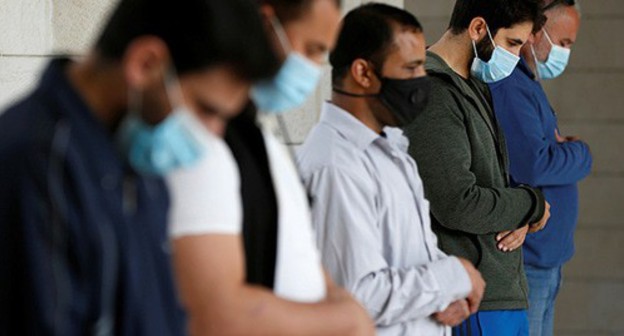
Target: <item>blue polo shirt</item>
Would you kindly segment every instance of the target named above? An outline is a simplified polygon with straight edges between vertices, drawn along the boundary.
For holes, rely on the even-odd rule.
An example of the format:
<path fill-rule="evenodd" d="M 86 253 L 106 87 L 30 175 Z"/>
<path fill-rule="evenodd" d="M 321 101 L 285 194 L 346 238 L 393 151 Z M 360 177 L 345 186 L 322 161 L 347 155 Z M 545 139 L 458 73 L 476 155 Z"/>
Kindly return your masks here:
<path fill-rule="evenodd" d="M 174 290 L 166 228 L 168 197 L 163 181 L 158 178 L 140 176 L 130 170 L 114 145 L 113 137 L 95 117 L 65 76 L 65 69 L 69 60 L 52 61 L 35 91 L 0 116 L 0 335 L 73 335 L 98 334 L 131 335 L 184 335 L 184 316 Z"/>
<path fill-rule="evenodd" d="M 555 131 L 558 127 L 556 115 L 541 85 L 527 65 L 523 58 L 510 77 L 490 85 L 495 112 L 506 138 L 510 161 L 510 175 L 514 185 L 523 184 L 541 189 L 546 199 L 551 204 L 551 217 L 545 229 L 537 233 L 528 235 L 524 247 L 525 264 L 545 268 L 557 267 L 568 261 L 574 254 L 574 233 L 578 218 L 578 192 L 577 183 L 589 174 L 592 166 L 592 158 L 588 145 L 580 141 L 561 143 L 556 142 Z"/>

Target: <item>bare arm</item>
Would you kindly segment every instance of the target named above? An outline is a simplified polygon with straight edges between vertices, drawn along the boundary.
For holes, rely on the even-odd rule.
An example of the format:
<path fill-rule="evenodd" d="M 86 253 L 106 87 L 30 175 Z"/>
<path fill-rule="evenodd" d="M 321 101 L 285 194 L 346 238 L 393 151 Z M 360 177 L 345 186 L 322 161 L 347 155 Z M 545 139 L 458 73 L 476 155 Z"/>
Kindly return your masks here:
<path fill-rule="evenodd" d="M 311 304 L 295 303 L 278 298 L 270 290 L 245 284 L 243 249 L 240 236 L 236 235 L 215 235 L 188 236 L 174 240 L 174 260 L 176 273 L 183 301 L 190 314 L 190 330 L 192 335 L 342 335 L 374 335 L 374 329 L 372 323 L 363 309 L 350 295 L 330 282 L 328 284 L 328 295 L 325 301 Z"/>

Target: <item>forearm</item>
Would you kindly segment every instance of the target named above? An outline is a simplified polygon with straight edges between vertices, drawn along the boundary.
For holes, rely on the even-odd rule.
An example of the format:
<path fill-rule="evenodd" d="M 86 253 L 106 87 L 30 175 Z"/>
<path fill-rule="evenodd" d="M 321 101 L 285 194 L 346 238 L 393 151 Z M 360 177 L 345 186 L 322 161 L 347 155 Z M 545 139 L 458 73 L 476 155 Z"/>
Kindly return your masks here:
<path fill-rule="evenodd" d="M 537 216 L 539 211 L 538 196 L 529 189 L 519 188 L 483 188 L 476 186 L 466 188 L 467 190 L 449 188 L 439 188 L 439 194 L 433 193 L 430 197 L 432 208 L 432 213 L 441 225 L 449 229 L 479 235 L 491 234 L 511 230 L 515 230 L 527 224 Z"/>
<path fill-rule="evenodd" d="M 342 298 L 314 303 L 298 303 L 284 300 L 277 297 L 271 292 L 262 288 L 245 285 L 235 292 L 234 296 L 209 301 L 204 305 L 189 307 L 191 334 L 195 336 L 202 335 L 265 335 L 269 336 L 292 335 L 353 335 L 357 326 L 352 314 L 357 308 L 357 303 L 349 298 Z"/>
<path fill-rule="evenodd" d="M 410 268 L 401 269 L 389 268 L 374 272 L 366 276 L 355 286 L 354 293 L 355 297 L 362 302 L 375 321 L 376 325 L 383 326 L 393 325 L 417 319 L 427 318 L 434 313 L 444 310 L 449 304 L 468 295 L 471 289 L 471 284 L 467 274 L 457 259 L 453 257 L 447 257 L 435 262 Z"/>
<path fill-rule="evenodd" d="M 511 174 L 516 182 L 538 187 L 565 185 L 576 183 L 586 177 L 590 172 L 593 161 L 587 145 L 579 141 L 544 145 L 540 143 L 533 146 L 529 144 L 516 145 L 517 148 L 510 148 L 511 163 Z"/>

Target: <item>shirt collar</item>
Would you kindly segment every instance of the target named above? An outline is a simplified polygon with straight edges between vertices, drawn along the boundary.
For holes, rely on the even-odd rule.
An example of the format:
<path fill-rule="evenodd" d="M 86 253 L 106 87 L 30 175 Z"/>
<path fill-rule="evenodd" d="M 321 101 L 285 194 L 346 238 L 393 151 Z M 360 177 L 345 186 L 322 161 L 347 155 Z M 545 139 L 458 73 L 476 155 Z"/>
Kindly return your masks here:
<path fill-rule="evenodd" d="M 334 129 L 346 139 L 355 145 L 358 149 L 363 150 L 367 149 L 371 144 L 378 140 L 386 141 L 406 152 L 409 142 L 401 129 L 392 127 L 385 127 L 383 130 L 385 137 L 373 131 L 347 111 L 330 102 L 325 102 L 322 109 L 321 122 Z"/>
<path fill-rule="evenodd" d="M 321 122 L 334 129 L 355 145 L 359 150 L 364 150 L 377 139 L 382 137 L 381 135 L 377 134 L 348 112 L 341 108 L 330 102 L 325 102 L 322 109 Z"/>

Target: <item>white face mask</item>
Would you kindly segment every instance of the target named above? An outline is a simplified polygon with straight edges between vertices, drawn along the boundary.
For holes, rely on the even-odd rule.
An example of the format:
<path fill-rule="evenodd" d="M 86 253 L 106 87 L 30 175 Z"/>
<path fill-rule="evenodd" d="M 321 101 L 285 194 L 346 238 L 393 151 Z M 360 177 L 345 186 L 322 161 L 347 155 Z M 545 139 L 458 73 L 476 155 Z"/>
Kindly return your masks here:
<path fill-rule="evenodd" d="M 548 41 L 552 45 L 547 59 L 545 62 L 541 62 L 537 59 L 535 50 L 532 45 L 531 48 L 536 65 L 539 79 L 554 79 L 562 74 L 567 66 L 570 58 L 571 50 L 555 44 L 553 42 L 546 30 L 544 28 L 543 32 Z"/>
<path fill-rule="evenodd" d="M 140 173 L 151 175 L 165 175 L 175 169 L 192 165 L 205 155 L 207 131 L 202 126 L 191 110 L 183 104 L 175 105 L 175 100 L 174 88 L 181 90 L 177 77 L 173 75 L 169 83 L 165 83 L 170 103 L 174 107 L 170 114 L 157 125 L 149 125 L 144 122 L 139 114 L 141 102 L 135 99 L 118 132 L 118 142 L 132 167 Z M 137 97 L 136 93 L 129 96 Z"/>
<path fill-rule="evenodd" d="M 269 113 L 279 114 L 291 111 L 305 103 L 309 96 L 311 96 L 316 88 L 322 74 L 321 67 L 300 54 L 292 51 L 292 48 L 284 29 L 278 19 L 274 17 L 271 21 L 280 42 L 284 50 L 288 53 L 287 57 L 282 66 L 274 78 L 256 83 L 252 89 L 251 95 L 259 110 Z"/>
<path fill-rule="evenodd" d="M 513 54 L 500 46 L 496 46 L 491 34 L 488 26 L 486 25 L 488 35 L 494 47 L 494 50 L 488 63 L 480 59 L 478 53 L 476 46 L 476 41 L 472 41 L 475 57 L 472 64 L 471 71 L 472 75 L 486 83 L 493 83 L 504 79 L 511 75 L 520 60 L 520 57 Z"/>

